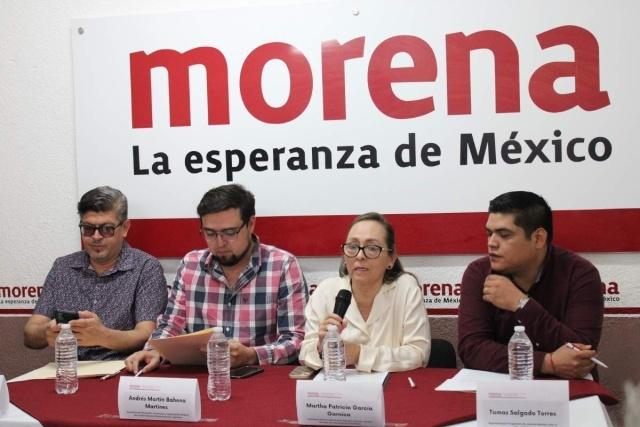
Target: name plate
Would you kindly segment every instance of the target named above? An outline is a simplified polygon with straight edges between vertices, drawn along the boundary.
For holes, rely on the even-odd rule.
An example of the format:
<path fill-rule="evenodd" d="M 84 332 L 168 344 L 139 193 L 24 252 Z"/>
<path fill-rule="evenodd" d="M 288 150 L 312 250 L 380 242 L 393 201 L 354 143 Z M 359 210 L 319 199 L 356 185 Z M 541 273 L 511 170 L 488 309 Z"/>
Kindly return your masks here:
<path fill-rule="evenodd" d="M 510 380 L 508 381 L 482 382 L 478 383 L 476 398 L 477 425 L 482 427 L 489 426 L 528 426 L 569 427 L 569 386 L 568 381 L 554 380 Z"/>
<path fill-rule="evenodd" d="M 4 375 L 0 375 L 0 416 L 4 415 L 8 412 L 10 399 L 9 398 L 9 393 L 7 383 Z"/>
<path fill-rule="evenodd" d="M 119 415 L 121 419 L 137 419 L 196 422 L 201 419 L 201 409 L 200 394 L 197 379 L 190 379 L 124 376 L 120 378 L 118 393 L 118 401 Z"/>
<path fill-rule="evenodd" d="M 379 384 L 375 384 L 364 382 L 359 383 L 339 382 L 301 381 L 297 381 L 296 390 L 296 400 L 298 424 L 306 425 L 379 426 L 384 426 L 385 422 L 383 386 Z"/>

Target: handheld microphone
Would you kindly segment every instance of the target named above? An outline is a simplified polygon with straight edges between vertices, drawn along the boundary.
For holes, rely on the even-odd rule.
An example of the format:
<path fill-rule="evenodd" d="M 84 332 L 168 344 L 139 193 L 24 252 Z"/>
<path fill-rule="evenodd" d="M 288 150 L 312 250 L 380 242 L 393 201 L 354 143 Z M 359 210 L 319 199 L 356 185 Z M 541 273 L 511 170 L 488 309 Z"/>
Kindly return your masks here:
<path fill-rule="evenodd" d="M 335 302 L 333 313 L 343 318 L 351 302 L 352 294 L 349 290 L 343 289 L 339 291 L 336 297 Z"/>

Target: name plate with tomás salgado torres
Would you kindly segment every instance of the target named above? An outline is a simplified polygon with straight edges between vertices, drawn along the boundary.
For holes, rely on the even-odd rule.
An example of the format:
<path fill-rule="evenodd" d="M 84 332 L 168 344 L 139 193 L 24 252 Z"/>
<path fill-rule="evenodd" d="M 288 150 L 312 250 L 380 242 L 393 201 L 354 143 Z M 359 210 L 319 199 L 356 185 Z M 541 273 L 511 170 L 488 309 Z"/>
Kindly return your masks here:
<path fill-rule="evenodd" d="M 494 426 L 532 426 L 569 427 L 569 388 L 568 381 L 556 380 L 524 380 L 518 381 L 504 380 L 506 381 L 479 382 L 477 387 L 476 400 L 477 426 L 481 427 Z"/>

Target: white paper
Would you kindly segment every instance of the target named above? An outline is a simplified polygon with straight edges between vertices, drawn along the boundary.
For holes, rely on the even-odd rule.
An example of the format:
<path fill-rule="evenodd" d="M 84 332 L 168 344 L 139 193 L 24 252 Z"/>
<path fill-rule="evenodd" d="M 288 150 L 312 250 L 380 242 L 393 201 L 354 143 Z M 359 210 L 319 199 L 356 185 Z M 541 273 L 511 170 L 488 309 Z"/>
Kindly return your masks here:
<path fill-rule="evenodd" d="M 482 427 L 499 426 L 528 426 L 569 427 L 569 382 L 564 380 L 507 380 L 502 382 L 493 381 L 487 382 L 479 382 L 476 395 L 476 411 L 478 426 Z"/>
<path fill-rule="evenodd" d="M 118 406 L 121 419 L 138 419 L 183 421 L 196 422 L 200 420 L 201 416 L 200 396 L 197 379 L 170 378 L 125 376 L 120 378 L 118 393 Z"/>
<path fill-rule="evenodd" d="M 298 423 L 302 425 L 380 426 L 384 426 L 385 421 L 383 388 L 381 384 L 376 385 L 368 382 L 305 381 L 299 379 L 296 386 L 296 402 Z"/>
<path fill-rule="evenodd" d="M 0 415 L 0 426 L 17 427 L 43 427 L 41 423 L 37 420 L 14 405 L 10 403 L 8 410 L 4 415 Z"/>
<path fill-rule="evenodd" d="M 509 380 L 509 375 L 505 374 L 479 370 L 466 369 L 462 369 L 452 378 L 446 380 L 434 389 L 437 391 L 476 391 L 478 382 L 502 381 Z"/>
<path fill-rule="evenodd" d="M 9 393 L 6 380 L 4 375 L 0 375 L 0 416 L 4 415 L 8 412 L 9 406 Z"/>
<path fill-rule="evenodd" d="M 388 372 L 362 372 L 355 369 L 346 369 L 345 374 L 346 382 L 363 382 L 384 385 L 386 382 L 388 376 Z M 314 381 L 319 381 L 324 382 L 324 371 L 321 371 L 315 376 Z"/>
<path fill-rule="evenodd" d="M 80 378 L 101 376 L 116 373 L 125 368 L 124 360 L 113 360 L 109 361 L 78 361 L 78 377 Z M 14 378 L 8 381 L 9 383 L 39 379 L 52 379 L 56 377 L 56 366 L 55 362 L 51 362 L 44 366 Z"/>
<path fill-rule="evenodd" d="M 206 365 L 206 346 L 210 337 L 213 332 L 213 328 L 208 328 L 197 332 L 165 338 L 153 339 L 149 341 L 150 346 L 155 349 L 166 359 L 170 361 L 174 365 Z"/>

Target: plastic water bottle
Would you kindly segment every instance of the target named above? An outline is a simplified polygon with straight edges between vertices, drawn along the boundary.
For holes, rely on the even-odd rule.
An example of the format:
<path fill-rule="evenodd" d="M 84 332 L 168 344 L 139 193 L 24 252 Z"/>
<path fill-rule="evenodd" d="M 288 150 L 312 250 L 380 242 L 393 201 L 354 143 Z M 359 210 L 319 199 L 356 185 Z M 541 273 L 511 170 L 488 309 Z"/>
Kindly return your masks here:
<path fill-rule="evenodd" d="M 207 362 L 209 375 L 207 387 L 207 393 L 210 400 L 217 400 L 221 401 L 228 400 L 231 394 L 230 365 L 230 358 L 229 343 L 223 332 L 222 327 L 214 327 L 213 332 L 208 342 L 207 349 Z"/>
<path fill-rule="evenodd" d="M 514 333 L 511 338 L 508 345 L 509 373 L 511 380 L 533 380 L 533 347 L 531 342 L 525 332 L 525 327 L 520 325 L 514 327 Z"/>
<path fill-rule="evenodd" d="M 61 324 L 61 330 L 56 339 L 55 344 L 56 378 L 55 385 L 57 394 L 74 394 L 78 389 L 77 358 L 77 341 L 70 328 L 70 324 Z"/>
<path fill-rule="evenodd" d="M 346 365 L 345 361 L 344 344 L 341 338 L 336 325 L 328 325 L 327 329 L 328 329 L 326 336 L 324 337 L 323 350 L 324 376 L 324 381 L 346 381 L 345 372 Z"/>

